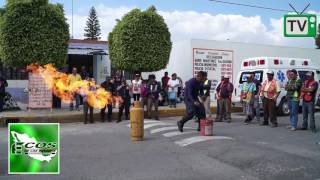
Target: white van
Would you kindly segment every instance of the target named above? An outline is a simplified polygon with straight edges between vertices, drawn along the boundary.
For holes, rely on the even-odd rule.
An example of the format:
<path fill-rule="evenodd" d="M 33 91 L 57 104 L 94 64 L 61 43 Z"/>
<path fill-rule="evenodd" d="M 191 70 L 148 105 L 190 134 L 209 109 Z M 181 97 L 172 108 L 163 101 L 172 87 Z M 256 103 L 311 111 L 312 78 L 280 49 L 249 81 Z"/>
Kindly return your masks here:
<path fill-rule="evenodd" d="M 248 72 L 255 72 L 255 78 L 262 83 L 267 77 L 266 75 L 267 71 L 271 70 L 275 73 L 274 78 L 279 82 L 281 89 L 280 95 L 277 100 L 278 113 L 282 115 L 288 115 L 289 111 L 288 104 L 285 98 L 286 92 L 284 88 L 286 83 L 288 79 L 286 74 L 289 69 L 295 69 L 298 71 L 299 77 L 304 82 L 306 72 L 313 71 L 315 75 L 315 79 L 318 83 L 320 79 L 320 72 L 318 68 L 311 63 L 313 62 L 309 59 L 294 58 L 280 57 L 254 57 L 243 60 L 241 63 L 241 69 L 237 77 L 235 84 L 235 88 L 233 101 L 235 106 L 240 106 L 240 91 L 241 93 L 240 85 L 247 80 Z"/>

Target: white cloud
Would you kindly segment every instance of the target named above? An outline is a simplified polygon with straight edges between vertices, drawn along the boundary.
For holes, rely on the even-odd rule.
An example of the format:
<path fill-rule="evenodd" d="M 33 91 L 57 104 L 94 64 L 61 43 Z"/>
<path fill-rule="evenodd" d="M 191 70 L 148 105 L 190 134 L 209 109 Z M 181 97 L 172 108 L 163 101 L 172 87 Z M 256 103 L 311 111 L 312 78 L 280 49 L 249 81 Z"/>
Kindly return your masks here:
<path fill-rule="evenodd" d="M 270 28 L 268 29 L 266 25 L 262 21 L 260 16 L 248 16 L 223 14 L 213 15 L 206 13 L 200 13 L 193 11 L 175 11 L 171 12 L 165 11 L 158 12 L 163 16 L 169 28 L 173 42 L 179 42 L 183 40 L 196 39 L 200 39 L 229 40 L 233 41 L 266 44 L 292 46 L 307 47 L 311 48 L 314 47 L 314 42 L 313 38 L 287 38 L 283 37 L 283 24 L 282 19 L 270 19 Z M 127 12 L 135 7 L 126 7 L 112 8 L 101 4 L 95 8 L 97 9 L 102 31 L 102 39 L 107 40 L 108 33 L 112 30 L 116 22 L 116 19 L 120 19 Z M 83 35 L 87 16 L 74 15 L 74 38 L 83 38 Z M 66 16 L 71 28 L 71 14 Z M 308 12 L 318 14 L 318 20 L 319 18 L 320 12 L 310 11 Z"/>

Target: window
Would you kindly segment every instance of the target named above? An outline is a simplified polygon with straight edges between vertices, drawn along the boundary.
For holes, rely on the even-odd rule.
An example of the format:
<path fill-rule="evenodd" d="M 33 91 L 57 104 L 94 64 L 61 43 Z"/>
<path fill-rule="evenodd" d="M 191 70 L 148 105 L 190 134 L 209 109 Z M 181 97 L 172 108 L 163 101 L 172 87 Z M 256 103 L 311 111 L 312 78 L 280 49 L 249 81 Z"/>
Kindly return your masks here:
<path fill-rule="evenodd" d="M 242 72 L 240 77 L 239 82 L 241 84 L 244 82 L 246 82 L 248 77 L 251 73 L 252 72 Z M 255 79 L 261 82 L 262 82 L 263 78 L 263 71 L 254 71 L 255 75 Z"/>

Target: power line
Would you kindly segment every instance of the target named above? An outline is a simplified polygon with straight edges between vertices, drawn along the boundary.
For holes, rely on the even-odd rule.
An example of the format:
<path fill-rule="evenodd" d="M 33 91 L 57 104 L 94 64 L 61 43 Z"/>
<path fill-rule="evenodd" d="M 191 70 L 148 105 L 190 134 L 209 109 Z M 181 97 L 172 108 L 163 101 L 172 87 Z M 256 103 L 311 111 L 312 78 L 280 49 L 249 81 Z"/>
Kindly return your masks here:
<path fill-rule="evenodd" d="M 214 2 L 227 4 L 232 5 L 244 6 L 246 7 L 257 8 L 262 9 L 275 11 L 286 12 L 293 12 L 288 10 L 282 9 L 280 9 L 267 7 L 254 5 L 246 4 L 231 2 L 224 1 L 218 0 L 208 0 Z"/>

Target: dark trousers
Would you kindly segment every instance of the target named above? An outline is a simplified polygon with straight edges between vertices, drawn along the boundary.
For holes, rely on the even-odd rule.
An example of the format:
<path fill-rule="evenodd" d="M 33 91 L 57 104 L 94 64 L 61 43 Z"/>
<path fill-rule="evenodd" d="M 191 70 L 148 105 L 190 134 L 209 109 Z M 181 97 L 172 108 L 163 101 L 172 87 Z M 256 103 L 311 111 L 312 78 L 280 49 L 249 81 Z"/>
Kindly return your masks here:
<path fill-rule="evenodd" d="M 276 112 L 277 114 L 276 107 L 276 102 L 274 100 L 266 98 L 263 98 L 262 100 L 263 104 L 264 116 L 264 124 L 268 124 L 270 118 L 270 122 L 276 125 L 277 125 L 277 121 Z"/>
<path fill-rule="evenodd" d="M 108 109 L 107 117 L 109 122 L 111 121 L 112 113 L 112 104 L 109 104 L 102 109 L 101 110 L 100 114 L 101 116 L 101 121 L 104 122 L 105 120 L 105 111 L 107 107 Z"/>
<path fill-rule="evenodd" d="M 231 121 L 231 99 L 227 98 L 223 98 L 218 101 L 219 105 L 219 114 L 217 119 L 219 120 L 217 121 L 222 121 L 223 119 L 229 122 Z"/>
<path fill-rule="evenodd" d="M 94 122 L 93 115 L 93 107 L 90 106 L 87 102 L 83 102 L 83 106 L 84 118 L 85 116 L 84 122 L 87 123 L 88 117 L 88 111 L 90 111 L 90 122 L 92 123 Z"/>
<path fill-rule="evenodd" d="M 204 108 L 203 104 L 199 103 L 198 107 L 191 102 L 185 101 L 186 108 L 187 114 L 184 116 L 180 122 L 183 125 L 188 121 L 192 119 L 195 116 L 199 119 L 198 124 L 198 128 L 200 128 L 200 120 L 206 118 L 205 108 Z"/>
<path fill-rule="evenodd" d="M 0 112 L 3 111 L 4 101 L 4 95 L 0 95 Z"/>
<path fill-rule="evenodd" d="M 127 102 L 122 103 L 119 108 L 118 119 L 119 120 L 121 120 L 122 114 L 123 116 L 123 111 L 125 111 L 125 114 L 126 120 L 129 120 L 130 104 L 130 101 L 125 101 Z"/>
<path fill-rule="evenodd" d="M 140 101 L 140 94 L 133 94 L 133 97 L 134 101 Z"/>
<path fill-rule="evenodd" d="M 148 118 L 151 118 L 152 110 L 153 105 L 155 109 L 154 113 L 155 119 L 156 119 L 160 118 L 158 116 L 158 108 L 159 102 L 158 98 L 150 98 L 149 96 L 148 101 L 147 110 L 147 114 Z"/>
<path fill-rule="evenodd" d="M 315 114 L 314 116 L 315 108 L 315 102 L 313 101 L 311 102 L 303 102 L 302 108 L 303 116 L 303 123 L 302 127 L 307 129 L 308 127 L 308 119 L 310 119 L 310 129 L 315 130 L 316 130 L 315 119 Z"/>

